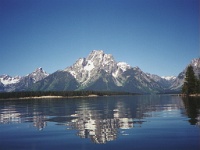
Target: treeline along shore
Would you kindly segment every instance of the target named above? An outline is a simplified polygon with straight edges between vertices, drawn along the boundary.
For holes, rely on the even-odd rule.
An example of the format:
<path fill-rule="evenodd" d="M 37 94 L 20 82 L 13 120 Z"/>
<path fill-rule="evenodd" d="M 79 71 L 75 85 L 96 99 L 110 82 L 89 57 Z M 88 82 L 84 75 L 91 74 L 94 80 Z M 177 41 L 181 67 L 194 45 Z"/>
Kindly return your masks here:
<path fill-rule="evenodd" d="M 18 92 L 4 92 L 0 93 L 0 99 L 12 99 L 17 98 L 15 99 L 24 98 L 63 98 L 80 97 L 87 97 L 104 96 L 121 95 L 137 95 L 134 93 L 125 92 L 121 92 L 103 91 L 27 91 L 21 92 L 22 91 Z"/>

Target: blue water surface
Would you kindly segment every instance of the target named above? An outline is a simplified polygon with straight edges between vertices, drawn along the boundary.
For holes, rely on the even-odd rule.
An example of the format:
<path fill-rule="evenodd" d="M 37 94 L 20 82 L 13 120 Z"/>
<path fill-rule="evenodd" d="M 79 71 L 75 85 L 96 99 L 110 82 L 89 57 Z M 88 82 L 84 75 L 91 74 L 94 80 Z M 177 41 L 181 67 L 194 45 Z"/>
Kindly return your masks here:
<path fill-rule="evenodd" d="M 70 99 L 51 99 L 7 100 L 0 100 L 0 149 L 4 150 L 11 149 L 30 150 L 55 149 L 92 150 L 105 149 L 147 150 L 200 150 L 200 98 L 183 98 L 175 96 L 165 95 L 156 95 L 152 96 L 146 95 L 144 96 L 119 96 L 105 97 Z"/>

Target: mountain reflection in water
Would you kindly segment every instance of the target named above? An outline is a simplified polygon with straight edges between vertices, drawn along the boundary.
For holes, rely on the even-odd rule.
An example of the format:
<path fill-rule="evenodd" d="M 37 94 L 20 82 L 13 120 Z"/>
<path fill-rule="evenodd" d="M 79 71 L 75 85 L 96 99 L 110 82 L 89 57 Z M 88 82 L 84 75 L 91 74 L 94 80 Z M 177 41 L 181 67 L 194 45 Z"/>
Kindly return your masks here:
<path fill-rule="evenodd" d="M 162 112 L 162 115 L 165 116 L 173 115 L 173 110 L 180 110 L 182 115 L 188 115 L 189 121 L 192 125 L 196 125 L 200 126 L 200 101 L 193 99 L 192 100 L 184 98 L 183 101 L 180 97 L 162 96 L 118 96 L 114 97 L 105 97 L 82 99 L 60 99 L 30 100 L 0 101 L 0 124 L 15 124 L 30 123 L 39 130 L 45 130 L 45 128 L 48 128 L 48 123 L 53 122 L 57 125 L 67 126 L 67 130 L 77 130 L 77 135 L 82 138 L 90 138 L 92 142 L 97 143 L 106 143 L 110 141 L 116 140 L 119 136 L 128 135 L 128 129 L 135 128 L 141 128 L 146 119 L 150 117 L 154 117 L 159 114 L 155 112 Z"/>
<path fill-rule="evenodd" d="M 114 109 L 110 109 L 110 107 L 109 106 L 105 107 L 101 110 L 93 109 L 92 110 L 88 104 L 89 103 L 83 103 L 82 105 L 78 106 L 78 109 L 74 114 L 70 115 L 74 117 L 74 119 L 70 120 L 72 121 L 67 123 L 67 125 L 73 127 L 73 128 L 78 130 L 78 134 L 76 134 L 82 138 L 89 138 L 95 143 L 106 143 L 107 141 L 111 141 L 116 139 L 118 135 L 118 129 L 128 129 L 133 128 L 134 124 L 140 124 L 143 122 L 139 120 L 134 122 L 133 115 L 132 115 L 129 107 L 125 105 L 125 103 L 121 101 L 122 102 L 117 102 Z"/>

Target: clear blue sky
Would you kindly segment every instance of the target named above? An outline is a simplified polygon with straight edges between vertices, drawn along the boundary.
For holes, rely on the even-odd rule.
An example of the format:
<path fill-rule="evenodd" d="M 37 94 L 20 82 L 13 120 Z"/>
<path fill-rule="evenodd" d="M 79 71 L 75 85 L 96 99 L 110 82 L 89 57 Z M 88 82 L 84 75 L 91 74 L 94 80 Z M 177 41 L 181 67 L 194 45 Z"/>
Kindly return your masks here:
<path fill-rule="evenodd" d="M 200 4 L 199 0 L 0 0 L 0 74 L 8 74 L 12 76 L 19 75 L 25 75 L 34 71 L 37 67 L 41 67 L 49 73 L 71 66 L 79 57 L 86 57 L 93 49 L 102 50 L 106 53 L 112 54 L 116 61 L 124 61 L 134 67 L 139 66 L 143 71 L 162 76 L 165 75 L 178 75 L 193 58 L 199 57 L 200 53 Z"/>

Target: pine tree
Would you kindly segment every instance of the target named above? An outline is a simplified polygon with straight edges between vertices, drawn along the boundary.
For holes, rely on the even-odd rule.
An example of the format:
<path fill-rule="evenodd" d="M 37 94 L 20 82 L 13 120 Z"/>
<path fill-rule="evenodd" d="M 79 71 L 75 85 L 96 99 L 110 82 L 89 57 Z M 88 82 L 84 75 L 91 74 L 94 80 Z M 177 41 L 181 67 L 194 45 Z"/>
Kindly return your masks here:
<path fill-rule="evenodd" d="M 196 80 L 196 93 L 200 94 L 200 74 L 198 79 L 197 77 Z"/>
<path fill-rule="evenodd" d="M 191 94 L 195 94 L 197 91 L 197 77 L 196 79 L 195 74 L 193 70 L 193 68 L 190 64 L 190 66 L 188 66 L 185 77 L 185 79 L 182 89 L 183 94 L 189 95 Z"/>

